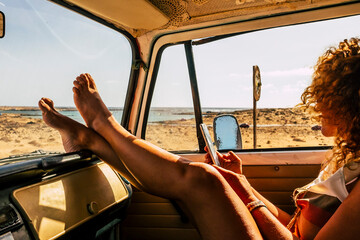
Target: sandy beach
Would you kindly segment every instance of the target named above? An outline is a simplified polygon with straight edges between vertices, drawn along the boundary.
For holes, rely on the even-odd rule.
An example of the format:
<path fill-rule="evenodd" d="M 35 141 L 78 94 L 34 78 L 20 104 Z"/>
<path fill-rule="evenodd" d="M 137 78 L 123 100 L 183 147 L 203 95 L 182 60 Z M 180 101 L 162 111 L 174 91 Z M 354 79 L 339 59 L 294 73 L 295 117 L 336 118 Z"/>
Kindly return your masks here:
<path fill-rule="evenodd" d="M 60 136 L 58 132 L 50 128 L 40 119 L 34 119 L 23 117 L 19 115 L 15 114 L 2 114 L 0 117 L 0 158 L 8 157 L 8 156 L 28 153 L 40 149 L 48 151 L 64 151 L 62 145 Z"/>
<path fill-rule="evenodd" d="M 310 130 L 316 123 L 311 121 L 310 117 L 298 109 L 262 109 L 258 111 L 257 130 L 257 148 L 289 147 L 308 146 L 317 146 L 332 145 L 334 139 L 322 137 L 321 131 Z M 28 153 L 38 149 L 49 151 L 64 152 L 60 136 L 57 131 L 50 128 L 40 119 L 36 119 L 22 116 L 18 114 L 3 113 L 0 117 L 0 159 L 8 156 Z M 147 129 L 146 135 L 148 140 L 153 143 L 168 150 L 197 150 L 197 139 L 194 119 L 181 119 L 179 120 L 158 122 L 150 124 Z M 248 149 L 253 147 L 252 109 L 245 111 L 237 111 L 232 113 L 237 117 L 239 124 L 245 123 L 251 126 L 248 128 L 241 128 L 242 139 L 244 148 Z M 212 134 L 212 120 L 218 113 L 206 113 L 204 116 L 204 122 L 210 126 L 209 130 Z"/>
<path fill-rule="evenodd" d="M 322 135 L 320 131 L 311 130 L 313 126 L 317 125 L 308 114 L 297 108 L 285 108 L 283 109 L 259 109 L 257 120 L 257 144 L 256 148 L 275 148 L 311 146 L 322 146 L 333 145 L 333 138 L 327 138 Z M 195 127 L 195 119 L 187 120 L 184 119 L 176 121 L 166 121 L 152 124 L 148 126 L 146 134 L 148 140 L 153 143 L 168 150 L 182 150 L 197 149 L 197 139 Z M 245 110 L 243 111 L 236 111 L 232 113 L 237 119 L 240 126 L 243 123 L 249 125 L 249 128 L 241 128 L 242 141 L 244 149 L 253 149 L 253 115 L 252 110 Z M 208 113 L 203 115 L 203 121 L 208 125 L 210 133 L 213 138 L 213 131 L 212 126 L 214 117 L 222 113 Z"/>

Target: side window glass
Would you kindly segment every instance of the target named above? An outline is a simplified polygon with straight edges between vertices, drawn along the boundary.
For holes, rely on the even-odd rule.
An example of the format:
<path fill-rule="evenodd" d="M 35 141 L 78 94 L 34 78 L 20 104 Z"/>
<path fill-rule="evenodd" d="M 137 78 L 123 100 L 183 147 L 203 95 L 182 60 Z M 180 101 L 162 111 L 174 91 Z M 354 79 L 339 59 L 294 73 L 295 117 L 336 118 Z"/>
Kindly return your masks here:
<path fill-rule="evenodd" d="M 357 26 L 360 22 L 360 16 L 354 16 L 345 18 L 264 30 L 193 46 L 195 65 L 203 117 L 203 122 L 207 124 L 212 135 L 214 117 L 223 114 L 231 114 L 235 116 L 239 124 L 242 137 L 242 145 L 244 149 L 263 148 L 276 148 L 329 146 L 333 145 L 333 139 L 324 137 L 319 130 L 317 122 L 313 121 L 309 114 L 295 106 L 300 103 L 300 97 L 306 87 L 310 84 L 314 66 L 318 58 L 330 46 L 336 45 L 345 38 L 358 37 Z M 183 45 L 167 47 L 163 53 L 158 76 L 154 91 L 146 133 L 147 140 L 169 151 L 198 151 L 198 146 L 190 85 L 185 54 Z M 261 97 L 256 103 L 257 110 L 255 114 L 256 127 L 254 132 L 252 68 L 256 65 L 260 67 L 262 82 Z M 338 29 L 330 32 L 326 29 Z"/>
<path fill-rule="evenodd" d="M 154 91 L 146 129 L 145 139 L 169 151 L 193 151 L 198 149 L 198 141 L 197 143 L 195 120 L 190 84 L 184 47 L 183 45 L 169 46 L 163 52 Z"/>
<path fill-rule="evenodd" d="M 324 137 L 319 130 L 315 130 L 318 123 L 314 122 L 309 115 L 295 107 L 300 101 L 300 97 L 305 88 L 311 83 L 311 76 L 318 57 L 330 46 L 336 45 L 345 38 L 355 37 L 359 35 L 357 27 L 360 22 L 359 16 L 264 30 L 224 39 L 201 45 L 193 45 L 199 90 L 204 122 L 211 126 L 214 117 L 220 114 L 227 113 L 235 115 L 241 127 L 243 148 L 247 149 L 258 148 L 278 148 L 333 145 L 333 139 Z M 262 81 L 261 97 L 257 103 L 256 128 L 256 143 L 254 147 L 252 70 L 254 65 L 259 65 Z M 337 29 L 331 32 L 327 29 Z"/>

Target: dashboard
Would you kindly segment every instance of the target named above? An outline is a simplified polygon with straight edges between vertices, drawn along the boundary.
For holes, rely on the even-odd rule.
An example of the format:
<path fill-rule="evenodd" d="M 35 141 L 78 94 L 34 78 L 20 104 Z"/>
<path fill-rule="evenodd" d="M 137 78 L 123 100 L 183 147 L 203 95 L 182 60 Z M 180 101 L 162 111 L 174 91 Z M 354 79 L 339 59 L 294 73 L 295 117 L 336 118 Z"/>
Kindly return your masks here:
<path fill-rule="evenodd" d="M 79 167 L 77 170 L 67 171 L 57 174 L 51 172 L 37 181 L 32 177 L 27 178 L 21 177 L 22 181 L 18 181 L 13 177 L 2 186 L 9 186 L 1 190 L 0 195 L 0 240 L 27 239 L 91 239 L 104 238 L 102 236 L 125 218 L 125 213 L 130 201 L 132 193 L 131 185 L 108 165 L 99 160 L 85 166 Z"/>

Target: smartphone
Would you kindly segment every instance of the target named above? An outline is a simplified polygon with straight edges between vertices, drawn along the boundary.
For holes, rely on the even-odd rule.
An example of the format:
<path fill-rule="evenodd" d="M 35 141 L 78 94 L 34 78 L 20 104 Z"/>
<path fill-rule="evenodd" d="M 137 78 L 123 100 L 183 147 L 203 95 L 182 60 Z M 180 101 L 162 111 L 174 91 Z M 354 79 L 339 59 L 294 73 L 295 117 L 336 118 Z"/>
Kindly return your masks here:
<path fill-rule="evenodd" d="M 208 150 L 208 152 L 212 160 L 213 164 L 220 166 L 220 161 L 219 163 L 218 157 L 216 151 L 216 147 L 215 147 L 210 135 L 208 128 L 206 124 L 202 123 L 201 125 L 200 123 L 200 128 L 204 139 Z"/>

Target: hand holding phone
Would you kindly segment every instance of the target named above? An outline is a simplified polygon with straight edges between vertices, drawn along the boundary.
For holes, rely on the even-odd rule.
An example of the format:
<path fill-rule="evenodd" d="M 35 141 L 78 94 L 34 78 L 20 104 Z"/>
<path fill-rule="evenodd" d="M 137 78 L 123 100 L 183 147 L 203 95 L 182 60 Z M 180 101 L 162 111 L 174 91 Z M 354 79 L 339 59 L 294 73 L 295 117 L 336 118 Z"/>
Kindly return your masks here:
<path fill-rule="evenodd" d="M 212 160 L 213 164 L 220 166 L 220 161 L 219 163 L 218 157 L 216 151 L 216 147 L 215 147 L 210 135 L 209 131 L 206 125 L 207 124 L 202 123 L 201 125 L 200 123 L 200 128 L 205 142 L 208 150 L 208 152 Z"/>

